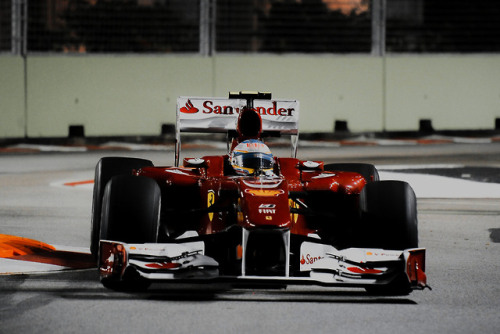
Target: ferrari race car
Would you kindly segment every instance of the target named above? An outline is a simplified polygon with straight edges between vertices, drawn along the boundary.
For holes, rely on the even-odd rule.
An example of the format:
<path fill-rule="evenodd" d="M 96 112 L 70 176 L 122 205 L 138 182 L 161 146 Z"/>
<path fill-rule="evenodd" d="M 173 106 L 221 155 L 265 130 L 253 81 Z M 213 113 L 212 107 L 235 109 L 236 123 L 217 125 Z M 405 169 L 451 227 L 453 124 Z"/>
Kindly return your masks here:
<path fill-rule="evenodd" d="M 297 159 L 299 102 L 295 100 L 272 99 L 271 93 L 251 92 L 235 92 L 224 98 L 180 97 L 177 102 L 175 166 L 154 166 L 151 161 L 137 158 L 105 157 L 98 162 L 95 172 L 91 234 L 91 251 L 97 260 L 102 284 L 113 289 L 149 286 L 150 282 L 208 284 L 226 284 L 231 287 L 306 285 L 360 287 L 375 293 L 402 295 L 427 287 L 425 271 L 425 249 L 418 247 L 416 197 L 410 185 L 401 181 L 380 181 L 376 168 L 371 164 L 349 163 L 324 164 L 320 161 L 304 161 Z M 227 133 L 228 154 L 186 158 L 180 165 L 181 137 L 182 132 Z M 291 136 L 292 157 L 275 157 L 263 141 L 272 136 Z"/>

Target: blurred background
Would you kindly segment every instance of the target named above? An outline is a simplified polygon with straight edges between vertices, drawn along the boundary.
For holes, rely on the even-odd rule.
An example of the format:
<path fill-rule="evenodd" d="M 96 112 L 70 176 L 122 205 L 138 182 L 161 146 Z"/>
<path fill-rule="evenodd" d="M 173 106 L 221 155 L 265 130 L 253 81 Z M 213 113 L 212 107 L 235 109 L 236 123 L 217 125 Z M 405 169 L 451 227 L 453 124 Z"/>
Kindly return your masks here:
<path fill-rule="evenodd" d="M 250 90 L 271 91 L 274 98 L 296 98 L 301 102 L 300 131 L 331 133 L 337 131 L 368 132 L 456 130 L 500 130 L 500 1 L 489 0 L 198 0 L 0 0 L 0 140 L 11 138 L 52 138 L 72 136 L 153 136 L 172 131 L 175 121 L 176 100 L 178 96 L 226 96 L 229 90 Z"/>

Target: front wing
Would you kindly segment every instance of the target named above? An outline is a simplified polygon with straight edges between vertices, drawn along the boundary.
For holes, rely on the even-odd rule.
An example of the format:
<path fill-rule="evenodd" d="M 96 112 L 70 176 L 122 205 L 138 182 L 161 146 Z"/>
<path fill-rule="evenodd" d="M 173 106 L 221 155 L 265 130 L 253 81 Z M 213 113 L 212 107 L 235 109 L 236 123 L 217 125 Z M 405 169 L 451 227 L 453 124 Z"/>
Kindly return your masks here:
<path fill-rule="evenodd" d="M 401 278 L 408 280 L 408 286 L 412 289 L 423 289 L 428 287 L 425 271 L 425 248 L 408 249 L 401 251 L 353 248 L 338 250 L 332 246 L 315 242 L 303 241 L 300 246 L 300 257 L 292 257 L 301 262 L 294 267 L 300 270 L 287 270 L 281 275 L 271 275 L 245 274 L 245 260 L 238 263 L 242 267 L 238 274 L 223 274 L 219 264 L 214 258 L 205 254 L 205 246 L 203 241 L 149 244 L 129 244 L 121 242 L 101 240 L 98 266 L 101 279 L 117 282 L 140 278 L 152 281 L 190 283 L 228 283 L 233 286 L 251 284 L 308 285 L 358 287 L 386 286 Z M 286 263 L 287 268 L 291 266 L 289 252 Z M 245 259 L 244 254 L 239 255 Z"/>

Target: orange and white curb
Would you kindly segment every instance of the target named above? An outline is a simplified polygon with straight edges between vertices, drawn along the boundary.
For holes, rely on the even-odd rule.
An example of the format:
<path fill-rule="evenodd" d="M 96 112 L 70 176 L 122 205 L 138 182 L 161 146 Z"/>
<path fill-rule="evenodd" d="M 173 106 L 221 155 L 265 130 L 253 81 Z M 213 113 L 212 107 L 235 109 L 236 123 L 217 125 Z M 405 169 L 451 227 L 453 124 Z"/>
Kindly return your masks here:
<path fill-rule="evenodd" d="M 51 245 L 37 240 L 15 236 L 0 234 L 0 275 L 24 274 L 29 273 L 41 273 L 57 271 L 92 268 L 96 266 L 95 260 L 87 249 L 81 248 L 58 246 Z"/>

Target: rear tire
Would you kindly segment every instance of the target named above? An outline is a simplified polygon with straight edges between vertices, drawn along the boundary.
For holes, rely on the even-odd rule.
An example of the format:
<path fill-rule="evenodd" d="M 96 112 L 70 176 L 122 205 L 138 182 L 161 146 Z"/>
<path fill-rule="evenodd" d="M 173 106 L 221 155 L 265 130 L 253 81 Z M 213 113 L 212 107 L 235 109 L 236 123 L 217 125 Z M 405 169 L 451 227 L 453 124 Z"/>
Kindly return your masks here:
<path fill-rule="evenodd" d="M 96 164 L 95 173 L 93 195 L 92 211 L 90 247 L 91 252 L 95 259 L 97 259 L 100 231 L 101 220 L 102 200 L 106 185 L 113 176 L 122 175 L 132 175 L 132 170 L 153 166 L 153 163 L 149 160 L 133 158 L 119 157 L 104 157 Z"/>
<path fill-rule="evenodd" d="M 326 164 L 324 167 L 324 171 L 342 171 L 355 172 L 363 176 L 367 182 L 379 181 L 380 180 L 378 172 L 374 165 L 370 164 L 360 163 L 334 163 L 330 164 Z"/>

